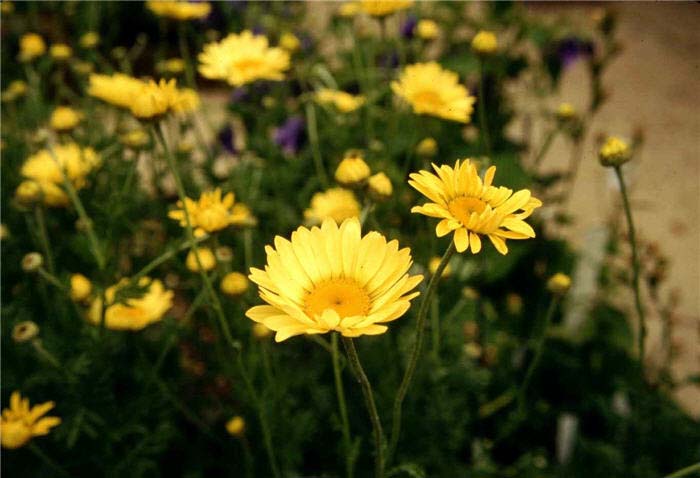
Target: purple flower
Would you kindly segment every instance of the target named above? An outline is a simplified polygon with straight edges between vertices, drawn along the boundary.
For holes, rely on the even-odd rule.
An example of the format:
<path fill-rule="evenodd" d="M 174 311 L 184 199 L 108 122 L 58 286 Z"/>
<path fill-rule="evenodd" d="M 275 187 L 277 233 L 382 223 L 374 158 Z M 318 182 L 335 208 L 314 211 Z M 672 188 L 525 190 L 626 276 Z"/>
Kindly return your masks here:
<path fill-rule="evenodd" d="M 566 37 L 558 42 L 556 49 L 557 55 L 563 68 L 568 67 L 581 57 L 584 56 L 591 56 L 593 53 L 593 47 L 592 43 L 575 37 Z"/>
<path fill-rule="evenodd" d="M 233 127 L 231 125 L 227 125 L 222 128 L 218 133 L 217 138 L 222 147 L 229 153 L 234 154 L 237 152 L 235 146 L 235 139 Z"/>
<path fill-rule="evenodd" d="M 417 25 L 418 21 L 417 16 L 409 14 L 406 19 L 400 27 L 400 33 L 403 38 L 408 39 L 412 39 L 414 35 L 416 25 Z"/>
<path fill-rule="evenodd" d="M 305 138 L 305 122 L 303 117 L 297 115 L 291 117 L 283 124 L 274 131 L 274 140 L 276 144 L 282 148 L 285 154 L 290 155 L 296 154 L 299 150 Z"/>

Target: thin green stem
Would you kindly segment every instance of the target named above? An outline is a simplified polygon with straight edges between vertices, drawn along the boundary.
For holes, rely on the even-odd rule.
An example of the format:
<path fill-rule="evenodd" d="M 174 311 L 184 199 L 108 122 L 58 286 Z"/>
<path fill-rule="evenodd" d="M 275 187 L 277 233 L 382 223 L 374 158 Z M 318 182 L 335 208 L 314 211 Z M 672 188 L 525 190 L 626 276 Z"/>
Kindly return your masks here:
<path fill-rule="evenodd" d="M 47 231 L 43 205 L 37 205 L 34 209 L 40 243 L 43 250 L 46 261 L 48 272 L 52 274 L 55 274 L 54 262 Z"/>
<path fill-rule="evenodd" d="M 332 355 L 332 360 L 336 392 L 342 428 L 343 444 L 345 455 L 346 474 L 347 478 L 352 478 L 353 474 L 354 458 L 352 455 L 352 446 L 349 422 L 345 397 L 344 389 L 342 381 L 342 373 L 339 359 L 338 342 L 338 335 L 334 332 L 331 337 Z"/>
<path fill-rule="evenodd" d="M 700 470 L 700 462 L 694 464 L 676 471 L 670 474 L 665 476 L 664 478 L 679 478 L 683 477 Z"/>
<path fill-rule="evenodd" d="M 550 148 L 553 142 L 559 131 L 559 127 L 556 127 L 550 131 L 545 138 L 543 143 L 537 155 L 534 160 L 533 167 L 533 172 L 537 172 L 538 169 L 541 162 Z"/>
<path fill-rule="evenodd" d="M 315 107 L 310 102 L 306 104 L 306 117 L 308 134 L 312 152 L 313 159 L 317 174 L 321 183 L 324 188 L 328 186 L 328 177 L 323 164 L 322 156 L 321 156 Z"/>
<path fill-rule="evenodd" d="M 59 289 L 59 290 L 66 291 L 66 287 L 59 279 L 49 272 L 42 268 L 38 268 L 37 273 L 46 281 Z"/>
<path fill-rule="evenodd" d="M 628 233 L 629 241 L 632 253 L 633 281 L 633 287 L 635 300 L 635 304 L 639 322 L 638 344 L 640 367 L 644 376 L 645 342 L 647 333 L 647 329 L 644 310 L 641 299 L 640 286 L 640 267 L 635 230 L 628 193 L 620 166 L 616 166 L 614 169 L 620 185 L 620 189 L 623 201 L 623 204 L 628 226 Z"/>
<path fill-rule="evenodd" d="M 478 107 L 482 144 L 485 154 L 491 159 L 491 146 L 486 112 L 485 97 L 485 84 L 484 63 L 484 59 L 479 59 L 479 75 L 478 98 Z"/>
<path fill-rule="evenodd" d="M 187 85 L 190 88 L 195 88 L 195 81 L 190 52 L 188 48 L 185 27 L 186 29 L 186 22 L 179 22 L 178 27 L 178 40 L 180 53 L 185 65 L 185 73 Z"/>
<path fill-rule="evenodd" d="M 551 323 L 559 301 L 559 297 L 555 295 L 552 298 L 547 310 L 543 324 L 537 338 L 535 348 L 535 354 L 527 370 L 523 381 L 517 394 L 518 410 L 518 417 L 522 418 L 524 414 L 525 400 L 526 392 L 532 377 L 541 360 L 545 344 L 547 331 Z"/>
<path fill-rule="evenodd" d="M 354 373 L 356 378 L 361 385 L 366 407 L 368 411 L 372 425 L 375 445 L 375 478 L 383 478 L 384 474 L 384 444 L 383 433 L 381 423 L 374 399 L 372 388 L 362 366 L 356 349 L 353 340 L 347 337 L 343 337 L 342 339 L 348 357 L 349 363 Z"/>
<path fill-rule="evenodd" d="M 197 247 L 197 244 L 188 210 L 184 206 L 186 203 L 186 193 L 173 156 L 167 144 L 163 130 L 163 126 L 161 122 L 157 126 L 153 125 L 153 132 L 163 148 L 168 166 L 172 173 L 174 178 L 179 198 L 183 205 L 183 209 L 186 225 L 187 238 L 191 249 L 193 251 L 202 281 L 208 293 L 226 341 L 234 348 L 236 348 L 235 342 L 231 334 L 221 303 L 210 279 L 202 265 Z"/>
<path fill-rule="evenodd" d="M 425 327 L 425 322 L 430 303 L 444 270 L 455 251 L 454 241 L 451 241 L 429 283 L 420 305 L 417 318 L 414 343 L 410 358 L 401 383 L 398 390 L 393 404 L 392 425 L 387 461 L 390 462 L 396 449 L 399 437 L 401 425 L 402 404 L 412 380 L 421 350 L 424 337 Z"/>
<path fill-rule="evenodd" d="M 432 353 L 436 360 L 437 360 L 439 356 L 440 344 L 440 327 L 439 304 L 439 298 L 437 297 L 432 301 L 430 309 L 431 319 L 432 347 Z"/>
<path fill-rule="evenodd" d="M 191 247 L 189 240 L 186 240 L 178 245 L 169 249 L 165 252 L 151 261 L 134 275 L 132 275 L 130 281 L 131 285 L 137 284 L 140 279 L 148 274 L 153 270 L 173 257 L 178 253 Z M 210 236 L 203 236 L 195 239 L 196 243 L 206 240 Z"/>

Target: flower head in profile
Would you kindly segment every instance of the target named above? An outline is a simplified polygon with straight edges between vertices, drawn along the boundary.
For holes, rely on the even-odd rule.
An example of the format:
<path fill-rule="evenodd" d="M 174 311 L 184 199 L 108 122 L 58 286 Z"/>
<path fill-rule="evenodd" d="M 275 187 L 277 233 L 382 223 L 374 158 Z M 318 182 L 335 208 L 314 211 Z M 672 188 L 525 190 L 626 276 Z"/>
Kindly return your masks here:
<path fill-rule="evenodd" d="M 150 0 L 146 2 L 147 8 L 157 15 L 163 17 L 169 18 L 180 21 L 188 20 L 201 19 L 207 17 L 211 11 L 211 4 L 208 2 L 194 2 L 182 1 L 160 0 Z"/>
<path fill-rule="evenodd" d="M 542 205 L 541 201 L 531 196 L 530 190 L 521 190 L 514 193 L 510 188 L 491 186 L 496 170 L 495 165 L 488 168 L 483 179 L 478 174 L 476 167 L 469 159 L 461 161 L 457 161 L 454 167 L 432 165 L 437 175 L 426 171 L 411 174 L 409 184 L 432 201 L 421 206 L 412 207 L 411 212 L 441 219 L 436 228 L 438 238 L 454 232 L 453 240 L 458 252 L 463 252 L 469 248 L 475 254 L 481 250 L 481 235 L 487 236 L 498 251 L 502 254 L 508 253 L 506 239 L 526 239 L 535 237 L 535 231 L 523 220 L 531 215 L 534 209 Z"/>
<path fill-rule="evenodd" d="M 359 0 L 359 9 L 366 14 L 379 17 L 385 16 L 408 8 L 413 4 L 413 0 Z"/>
<path fill-rule="evenodd" d="M 137 287 L 127 287 L 131 282 L 127 279 L 123 279 L 118 283 L 106 289 L 105 294 L 106 306 L 104 313 L 105 327 L 114 330 L 125 330 L 138 331 L 153 323 L 160 321 L 168 310 L 172 307 L 173 292 L 165 289 L 161 281 L 152 279 L 148 277 L 142 277 L 138 282 Z M 102 319 L 103 305 L 101 297 L 97 297 L 93 301 L 87 316 L 88 320 L 95 325 L 100 325 Z"/>
<path fill-rule="evenodd" d="M 361 152 L 354 150 L 352 150 L 347 152 L 335 171 L 335 179 L 341 184 L 347 186 L 355 186 L 364 183 L 371 174 L 370 168 L 366 163 Z"/>
<path fill-rule="evenodd" d="M 25 33 L 20 40 L 20 52 L 19 57 L 20 61 L 26 62 L 31 61 L 38 57 L 43 55 L 46 51 L 46 44 L 42 37 L 35 33 Z"/>
<path fill-rule="evenodd" d="M 369 177 L 367 184 L 369 196 L 376 201 L 382 201 L 388 199 L 393 194 L 393 188 L 390 178 L 383 172 L 379 172 Z"/>
<path fill-rule="evenodd" d="M 616 136 L 609 136 L 605 141 L 599 151 L 599 159 L 602 165 L 610 167 L 619 166 L 625 163 L 631 159 L 631 149 L 627 142 Z"/>
<path fill-rule="evenodd" d="M 68 204 L 68 197 L 61 187 L 64 180 L 64 173 L 75 189 L 80 189 L 87 184 L 87 177 L 100 163 L 100 158 L 92 148 L 82 148 L 74 142 L 55 146 L 52 151 L 48 150 L 42 150 L 28 158 L 22 166 L 20 171 L 22 175 L 36 183 L 41 191 L 45 205 L 53 207 L 64 206 Z"/>
<path fill-rule="evenodd" d="M 127 109 L 129 109 L 133 100 L 143 86 L 143 82 L 136 78 L 121 73 L 117 73 L 112 75 L 96 74 L 90 75 L 89 79 L 88 94 L 110 104 Z"/>
<path fill-rule="evenodd" d="M 360 213 L 360 205 L 352 191 L 342 188 L 332 188 L 325 191 L 314 194 L 311 200 L 310 207 L 304 211 L 304 216 L 307 221 L 312 224 L 318 224 L 327 219 L 332 219 L 338 224 L 349 218 L 359 217 Z"/>
<path fill-rule="evenodd" d="M 248 29 L 239 34 L 230 34 L 221 41 L 206 44 L 203 51 L 198 56 L 200 73 L 204 78 L 227 81 L 231 86 L 241 86 L 261 79 L 270 80 L 283 80 L 285 71 L 290 67 L 290 57 L 288 52 L 281 48 L 269 46 L 268 38 L 261 35 L 255 35 Z"/>
<path fill-rule="evenodd" d="M 51 429 L 61 423 L 61 418 L 52 416 L 44 416 L 56 405 L 51 401 L 30 407 L 28 398 L 22 398 L 19 391 L 14 391 L 11 395 L 9 408 L 4 409 L 0 421 L 0 439 L 2 447 L 10 449 L 20 448 L 26 444 L 34 437 L 47 435 Z"/>
<path fill-rule="evenodd" d="M 491 31 L 481 30 L 476 34 L 472 40 L 471 45 L 472 50 L 477 54 L 483 56 L 492 54 L 496 52 L 498 47 L 498 41 L 495 33 Z"/>
<path fill-rule="evenodd" d="M 405 68 L 397 81 L 392 82 L 391 87 L 394 93 L 410 104 L 415 114 L 424 114 L 462 123 L 469 123 L 475 99 L 463 85 L 459 84 L 457 74 L 451 71 L 443 69 L 437 62 L 411 64 Z"/>
<path fill-rule="evenodd" d="M 346 92 L 327 88 L 322 88 L 315 92 L 315 99 L 319 104 L 326 105 L 330 105 L 336 108 L 340 113 L 347 113 L 355 111 L 362 106 L 365 102 L 364 96 L 358 95 L 356 96 Z"/>
<path fill-rule="evenodd" d="M 55 60 L 59 61 L 63 61 L 69 59 L 72 55 L 72 49 L 69 45 L 62 43 L 52 44 L 49 51 L 51 57 Z"/>
<path fill-rule="evenodd" d="M 64 106 L 58 106 L 51 114 L 49 122 L 50 127 L 54 130 L 63 132 L 72 130 L 82 120 L 82 114 L 72 108 Z"/>
<path fill-rule="evenodd" d="M 251 223 L 254 219 L 247 207 L 241 208 L 242 204 L 236 204 L 234 193 L 230 192 L 223 196 L 220 187 L 210 191 L 203 192 L 197 201 L 186 197 L 184 207 L 181 201 L 176 202 L 178 209 L 169 212 L 169 217 L 178 221 L 182 227 L 187 227 L 187 219 L 185 215 L 185 208 L 189 217 L 190 225 L 194 230 L 196 237 L 221 230 L 231 225 L 243 226 Z"/>
<path fill-rule="evenodd" d="M 427 19 L 423 19 L 418 22 L 415 30 L 419 38 L 426 40 L 432 40 L 438 37 L 440 32 L 440 29 L 437 23 L 433 20 Z"/>
<path fill-rule="evenodd" d="M 266 246 L 267 262 L 264 270 L 251 268 L 250 280 L 259 286 L 260 297 L 269 305 L 254 306 L 246 312 L 246 316 L 276 332 L 275 340 L 279 342 L 299 334 L 318 334 L 336 331 L 347 337 L 382 334 L 387 330 L 386 323 L 399 318 L 409 309 L 411 300 L 419 294 L 414 291 L 423 276 L 408 276 L 412 261 L 409 248 L 400 249 L 397 240 L 387 242 L 386 238 L 378 232 L 370 232 L 362 237 L 359 219 L 354 218 L 345 221 L 339 226 L 332 220 L 325 220 L 321 227 L 306 228 L 302 226 L 292 233 L 290 241 L 277 235 L 273 247 Z"/>

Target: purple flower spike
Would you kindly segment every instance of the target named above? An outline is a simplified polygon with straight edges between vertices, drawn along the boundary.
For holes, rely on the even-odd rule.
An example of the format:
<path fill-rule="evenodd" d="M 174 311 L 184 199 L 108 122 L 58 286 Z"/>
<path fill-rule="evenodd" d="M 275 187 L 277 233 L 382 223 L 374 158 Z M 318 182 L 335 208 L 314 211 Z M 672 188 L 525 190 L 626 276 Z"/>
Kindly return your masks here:
<path fill-rule="evenodd" d="M 274 140 L 276 144 L 282 148 L 285 154 L 290 155 L 296 154 L 299 150 L 305 138 L 305 122 L 303 117 L 299 116 L 292 116 L 282 125 L 275 130 L 274 135 Z"/>

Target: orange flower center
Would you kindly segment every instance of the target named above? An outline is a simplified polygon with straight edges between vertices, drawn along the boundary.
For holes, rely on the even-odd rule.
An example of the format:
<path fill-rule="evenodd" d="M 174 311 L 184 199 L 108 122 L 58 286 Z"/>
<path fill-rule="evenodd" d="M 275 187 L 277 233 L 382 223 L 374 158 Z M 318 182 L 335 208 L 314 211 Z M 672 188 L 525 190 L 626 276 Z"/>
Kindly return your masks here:
<path fill-rule="evenodd" d="M 423 90 L 414 95 L 414 103 L 422 107 L 426 107 L 432 109 L 437 109 L 443 107 L 443 101 L 440 95 L 436 91 L 430 90 Z"/>
<path fill-rule="evenodd" d="M 251 58 L 247 59 L 244 59 L 236 62 L 235 65 L 236 69 L 238 69 L 247 74 L 251 72 L 254 72 L 260 69 L 263 63 L 260 59 Z"/>
<path fill-rule="evenodd" d="M 472 213 L 476 213 L 479 214 L 483 212 L 486 207 L 486 203 L 478 198 L 461 196 L 451 200 L 448 204 L 448 209 L 453 216 L 462 223 L 462 225 L 466 226 Z"/>
<path fill-rule="evenodd" d="M 360 315 L 368 315 L 371 303 L 370 298 L 366 291 L 354 279 L 340 278 L 336 278 L 321 283 L 314 288 L 305 298 L 305 306 L 304 311 L 311 317 L 322 314 L 326 309 L 333 309 L 342 318 Z"/>

